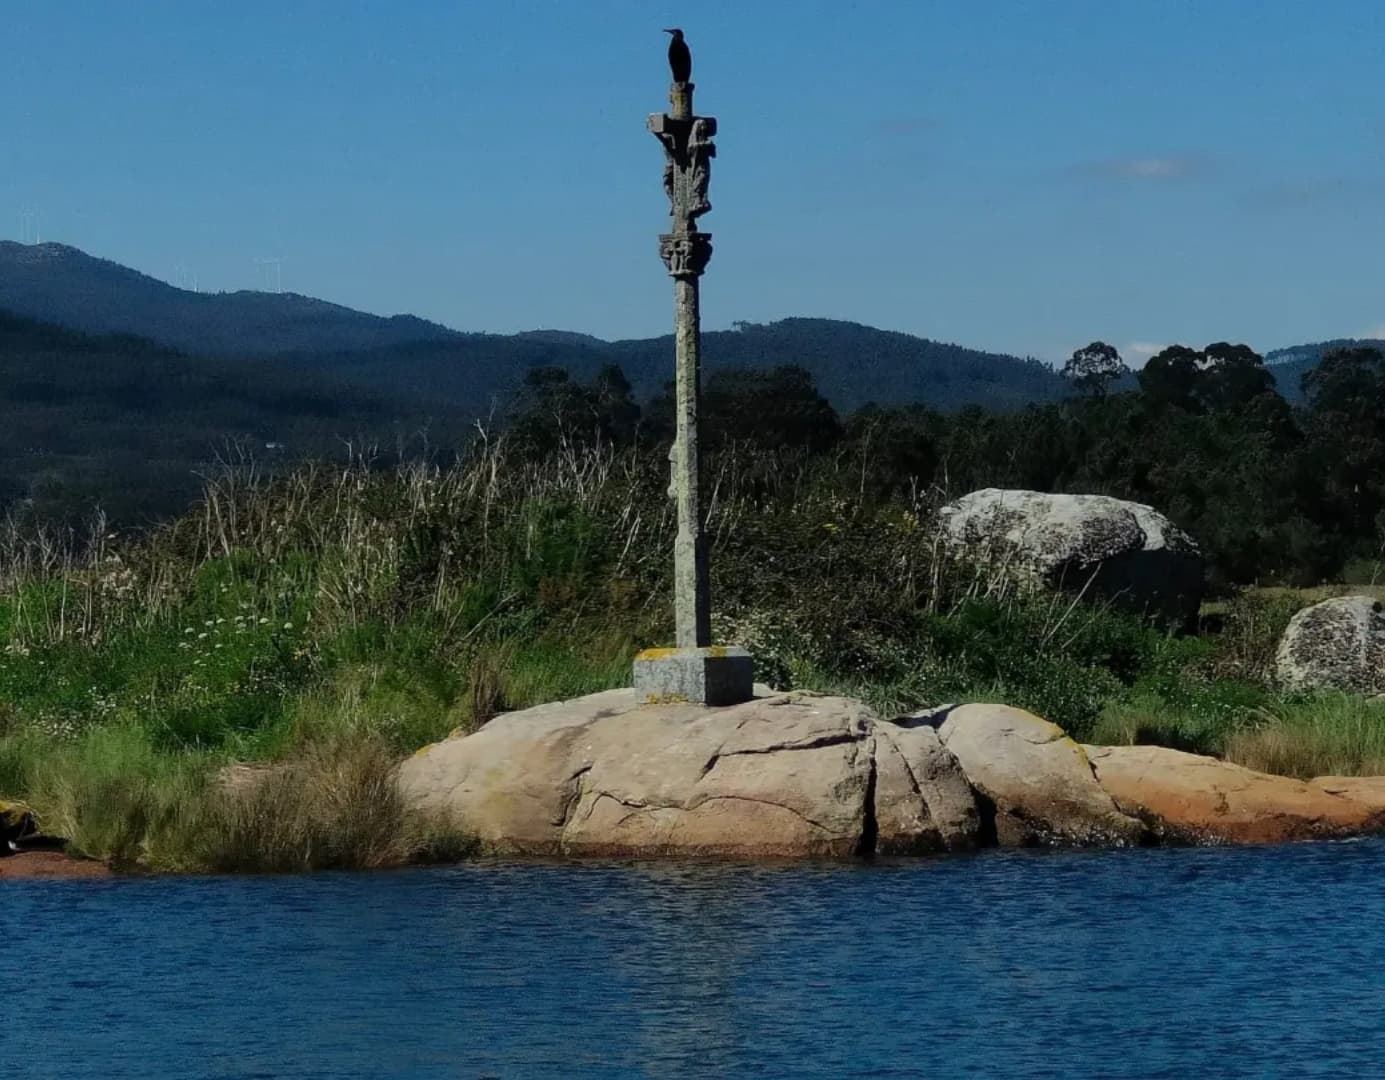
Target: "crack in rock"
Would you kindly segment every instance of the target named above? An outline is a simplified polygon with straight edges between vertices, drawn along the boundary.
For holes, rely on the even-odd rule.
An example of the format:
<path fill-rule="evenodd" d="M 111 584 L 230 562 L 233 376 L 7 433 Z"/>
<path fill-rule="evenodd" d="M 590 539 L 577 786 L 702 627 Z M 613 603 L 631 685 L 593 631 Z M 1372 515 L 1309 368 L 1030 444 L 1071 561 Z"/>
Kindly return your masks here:
<path fill-rule="evenodd" d="M 872 736 L 870 740 L 866 789 L 864 793 L 861 812 L 861 831 L 853 850 L 853 855 L 875 855 L 878 843 L 879 828 L 876 810 L 877 776 L 876 741 Z"/>
<path fill-rule="evenodd" d="M 877 734 L 876 751 L 872 758 L 872 767 L 875 767 L 880 738 L 887 741 L 890 748 L 902 764 L 913 794 L 919 797 L 927 807 L 927 802 L 916 775 L 908 758 L 899 747 L 897 742 L 884 731 L 879 731 Z"/>
<path fill-rule="evenodd" d="M 564 799 L 559 818 L 550 822 L 560 829 L 565 829 L 571 821 L 574 812 L 581 798 L 583 784 L 582 779 L 594 766 L 589 763 L 579 768 L 564 781 L 562 786 L 564 790 L 571 786 L 571 790 Z"/>
<path fill-rule="evenodd" d="M 609 792 L 595 792 L 582 819 L 586 820 L 591 817 L 597 805 L 605 798 L 631 811 L 618 819 L 617 826 L 640 814 L 664 810 L 671 810 L 689 814 L 714 801 L 739 801 L 774 807 L 785 811 L 798 818 L 814 829 L 829 835 L 835 835 L 834 830 L 823 823 L 813 819 L 802 812 L 784 804 L 747 795 L 723 794 L 702 796 L 686 804 L 670 803 L 651 803 L 627 799 Z"/>
<path fill-rule="evenodd" d="M 677 808 L 691 812 L 712 801 L 741 801 L 774 807 L 785 811 L 800 819 L 813 828 L 830 835 L 835 835 L 834 831 L 826 825 L 789 806 L 769 800 L 746 795 L 728 794 L 703 796 L 684 807 Z"/>
<path fill-rule="evenodd" d="M 847 732 L 839 732 L 828 735 L 812 737 L 803 742 L 785 742 L 762 747 L 753 747 L 727 751 L 720 748 L 707 760 L 700 773 L 699 780 L 707 776 L 722 758 L 737 756 L 746 756 L 815 749 L 861 741 L 865 736 Z"/>
<path fill-rule="evenodd" d="M 681 807 L 670 805 L 653 804 L 637 800 L 628 800 L 607 791 L 594 792 L 582 817 L 583 823 L 591 818 L 598 804 L 605 798 L 632 811 L 620 817 L 617 826 L 640 813 L 652 810 L 667 809 L 681 809 Z M 562 832 L 561 841 L 566 844 L 568 827 L 566 825 Z M 570 822 L 567 825 L 576 823 Z"/>

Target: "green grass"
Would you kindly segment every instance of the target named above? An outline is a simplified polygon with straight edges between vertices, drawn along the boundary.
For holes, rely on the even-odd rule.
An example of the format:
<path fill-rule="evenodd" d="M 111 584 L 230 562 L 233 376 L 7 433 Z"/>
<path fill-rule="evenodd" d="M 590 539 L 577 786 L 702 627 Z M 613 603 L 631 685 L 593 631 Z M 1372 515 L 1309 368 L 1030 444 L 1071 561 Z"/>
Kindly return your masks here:
<path fill-rule="evenodd" d="M 238 789 L 212 788 L 201 800 L 199 825 L 189 834 L 195 864 L 222 872 L 251 871 L 286 872 L 327 869 L 372 869 L 414 862 L 457 860 L 471 853 L 476 846 L 456 827 L 409 812 L 393 782 L 395 756 L 387 744 L 360 732 L 341 731 L 332 740 L 314 743 L 302 753 L 256 775 Z"/>
<path fill-rule="evenodd" d="M 391 780 L 397 756 L 390 746 L 367 731 L 338 726 L 331 738 L 311 742 L 258 775 L 256 783 L 228 792 L 220 779 L 231 758 L 209 753 L 168 752 L 136 724 L 101 725 L 61 744 L 36 733 L 0 738 L 0 786 L 23 794 L 46 830 L 69 837 L 72 851 L 108 860 L 120 868 L 160 871 L 297 871 L 336 868 L 370 868 L 435 859 L 472 850 L 464 831 L 449 823 L 429 820 L 403 806 Z"/>
<path fill-rule="evenodd" d="M 1264 710 L 1256 722 L 1249 723 L 1229 736 L 1222 747 L 1227 758 L 1253 769 L 1303 778 L 1328 775 L 1385 775 L 1385 703 L 1355 696 L 1331 694 L 1297 701 L 1278 702 Z"/>
<path fill-rule="evenodd" d="M 93 727 L 74 737 L 58 740 L 32 729 L 0 738 L 0 789 L 18 793 L 36 812 L 45 831 L 69 837 L 75 851 L 106 859 L 119 866 L 180 870 L 201 868 L 191 843 L 200 826 L 201 808 L 213 760 L 199 753 L 170 753 L 160 748 L 147 730 L 130 722 L 116 722 Z"/>
<path fill-rule="evenodd" d="M 629 651 L 618 639 L 599 639 L 587 655 L 560 641 L 486 644 L 452 659 L 381 648 L 371 660 L 357 659 L 367 649 L 358 631 L 350 649 L 331 643 L 331 664 L 307 664 L 290 653 L 267 659 L 264 651 L 246 646 L 240 656 L 203 648 L 193 654 L 218 661 L 221 677 L 201 682 L 191 703 L 185 680 L 206 668 L 176 649 L 142 653 L 127 642 L 102 660 L 100 694 L 73 700 L 66 686 L 93 669 L 88 663 L 65 668 L 53 656 L 83 656 L 80 650 L 8 658 L 11 667 L 30 666 L 11 682 L 30 689 L 7 709 L 0 731 L 0 788 L 32 805 L 46 828 L 71 838 L 73 849 L 123 866 L 157 870 L 286 870 L 379 866 L 439 857 L 468 846 L 453 828 L 416 820 L 394 799 L 388 777 L 396 761 L 421 746 L 478 726 L 497 712 L 626 683 Z M 220 791 L 216 778 L 237 762 L 273 763 L 263 784 L 233 798 Z M 151 653 L 169 661 L 165 695 L 148 694 Z M 475 684 L 494 672 L 493 695 L 478 716 Z M 245 673 L 256 665 L 276 692 L 248 691 Z M 60 686 L 45 687 L 31 668 L 56 669 Z M 153 646 L 165 635 L 155 628 Z"/>
<path fill-rule="evenodd" d="M 1307 779 L 1324 775 L 1385 775 L 1385 704 L 1350 695 L 1328 694 L 1296 698 L 1278 698 L 1261 693 L 1255 701 L 1247 691 L 1244 701 L 1231 694 L 1173 705 L 1158 696 L 1138 696 L 1111 702 L 1093 733 L 1093 741 L 1102 744 L 1150 744 L 1220 756 L 1254 770 Z"/>

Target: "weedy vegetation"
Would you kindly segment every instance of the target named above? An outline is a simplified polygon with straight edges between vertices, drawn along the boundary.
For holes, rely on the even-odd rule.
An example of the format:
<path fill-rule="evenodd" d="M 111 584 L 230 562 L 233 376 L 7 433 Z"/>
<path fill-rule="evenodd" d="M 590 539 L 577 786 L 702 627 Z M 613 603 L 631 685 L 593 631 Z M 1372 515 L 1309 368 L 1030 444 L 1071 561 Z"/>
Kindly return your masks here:
<path fill-rule="evenodd" d="M 500 712 L 626 684 L 634 651 L 670 638 L 669 557 L 674 527 L 664 446 L 636 439 L 576 438 L 560 421 L 540 453 L 523 423 L 502 439 L 482 437 L 457 463 L 383 462 L 357 454 L 340 464 L 309 463 L 272 477 L 243 461 L 212 474 L 194 511 L 142 535 L 115 535 L 99 520 L 87 537 L 12 525 L 0 539 L 0 794 L 23 798 L 80 852 L 148 870 L 269 871 L 378 866 L 462 857 L 471 849 L 463 827 L 419 818 L 395 794 L 391 773 L 397 760 L 430 742 L 478 727 Z M 1084 741 L 1162 743 L 1297 775 L 1385 770 L 1381 706 L 1346 698 L 1284 698 L 1269 683 L 1275 640 L 1303 598 L 1288 590 L 1229 592 L 1209 609 L 1203 635 L 1183 636 L 1069 597 L 1021 593 L 943 559 L 932 520 L 942 488 L 871 483 L 870 439 L 835 450 L 776 450 L 726 438 L 716 449 L 708 474 L 717 638 L 751 647 L 765 683 L 861 695 L 886 714 L 947 702 L 1000 700 L 1041 713 Z"/>

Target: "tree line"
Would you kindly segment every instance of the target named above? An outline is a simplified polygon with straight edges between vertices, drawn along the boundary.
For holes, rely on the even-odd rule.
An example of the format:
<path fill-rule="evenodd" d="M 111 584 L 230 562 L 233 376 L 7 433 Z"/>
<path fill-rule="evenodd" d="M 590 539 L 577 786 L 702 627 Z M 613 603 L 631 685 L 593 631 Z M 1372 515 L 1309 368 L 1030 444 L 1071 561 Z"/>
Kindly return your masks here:
<path fill-rule="evenodd" d="M 1295 408 L 1280 395 L 1262 357 L 1245 345 L 1217 342 L 1200 349 L 1175 344 L 1160 352 L 1132 377 L 1113 347 L 1098 341 L 1075 352 L 1063 372 L 1077 392 L 1071 399 L 1002 413 L 970 407 L 949 415 L 921 406 L 867 406 L 839 415 L 800 366 L 717 371 L 706 380 L 702 405 L 703 439 L 712 473 L 729 453 L 769 471 L 792 457 L 815 484 L 841 486 L 843 496 L 862 505 L 925 493 L 936 502 L 987 486 L 1108 495 L 1150 504 L 1195 536 L 1207 555 L 1214 585 L 1280 582 L 1298 584 L 1373 574 L 1385 541 L 1385 357 L 1374 348 L 1336 350 L 1303 377 L 1304 405 Z M 619 367 L 607 366 L 591 381 L 578 382 L 556 368 L 531 371 L 512 415 L 511 438 L 527 453 L 543 455 L 564 442 L 666 445 L 673 439 L 671 389 L 642 408 Z"/>

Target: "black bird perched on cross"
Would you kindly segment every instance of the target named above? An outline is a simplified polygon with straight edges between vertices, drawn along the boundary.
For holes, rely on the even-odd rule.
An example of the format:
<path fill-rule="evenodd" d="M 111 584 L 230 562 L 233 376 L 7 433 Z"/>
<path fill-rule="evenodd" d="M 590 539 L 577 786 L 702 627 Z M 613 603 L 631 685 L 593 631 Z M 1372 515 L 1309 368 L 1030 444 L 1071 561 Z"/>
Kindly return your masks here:
<path fill-rule="evenodd" d="M 673 82 L 678 83 L 686 83 L 691 80 L 692 62 L 691 54 L 682 30 L 678 28 L 670 28 L 663 31 L 671 35 L 671 39 L 668 51 L 668 59 L 672 74 Z"/>

